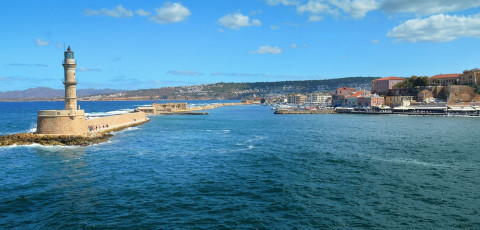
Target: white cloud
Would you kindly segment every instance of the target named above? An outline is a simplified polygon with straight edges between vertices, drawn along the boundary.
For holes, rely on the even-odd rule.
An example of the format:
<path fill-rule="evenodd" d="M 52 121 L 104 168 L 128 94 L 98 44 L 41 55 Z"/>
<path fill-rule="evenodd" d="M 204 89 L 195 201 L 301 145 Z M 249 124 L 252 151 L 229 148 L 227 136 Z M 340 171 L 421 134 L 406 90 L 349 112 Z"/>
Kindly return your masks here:
<path fill-rule="evenodd" d="M 35 39 L 35 42 L 37 46 L 45 46 L 49 44 L 49 42 L 48 41 L 44 41 L 40 39 L 36 38 L 38 39 Z"/>
<path fill-rule="evenodd" d="M 346 13 L 350 15 L 354 18 L 362 18 L 370 11 L 375 10 L 379 8 L 379 3 L 375 0 L 330 0 L 331 4 L 341 9 Z"/>
<path fill-rule="evenodd" d="M 175 23 L 183 21 L 189 16 L 191 15 L 191 14 L 190 10 L 183 6 L 179 3 L 174 3 L 166 2 L 163 7 L 155 9 L 156 13 L 157 14 L 153 16 L 149 19 L 157 23 L 162 24 L 171 23 Z"/>
<path fill-rule="evenodd" d="M 297 12 L 301 13 L 305 13 L 306 12 L 314 14 L 331 12 L 332 10 L 328 4 L 321 0 L 311 0 L 306 3 L 307 4 L 299 5 L 297 7 Z"/>
<path fill-rule="evenodd" d="M 331 15 L 340 15 L 340 11 L 353 18 L 358 19 L 363 18 L 369 11 L 380 10 L 390 14 L 407 13 L 412 13 L 418 16 L 426 16 L 440 13 L 460 11 L 477 7 L 480 7 L 480 0 L 294 0 L 265 0 L 268 5 L 275 6 L 280 5 L 296 7 L 297 13 L 302 14 L 306 13 L 309 17 L 309 21 L 317 21 L 320 19 L 322 14 Z"/>
<path fill-rule="evenodd" d="M 308 22 L 312 22 L 321 21 L 323 18 L 321 16 L 317 15 L 310 15 L 308 19 Z"/>
<path fill-rule="evenodd" d="M 418 16 L 422 16 L 436 14 L 441 13 L 458 11 L 476 7 L 480 6 L 480 0 L 384 0 L 381 5 L 380 8 L 386 12 L 394 14 L 399 13 L 413 13 Z"/>
<path fill-rule="evenodd" d="M 194 76 L 198 76 L 203 74 L 196 71 L 192 71 L 178 70 L 171 70 L 166 73 L 170 74 L 175 75 Z"/>
<path fill-rule="evenodd" d="M 254 54 L 280 54 L 282 53 L 282 49 L 278 47 L 272 47 L 268 45 L 264 46 L 260 46 L 258 50 L 254 51 L 250 51 L 249 53 Z"/>
<path fill-rule="evenodd" d="M 78 67 L 77 70 L 83 72 L 90 72 L 97 71 L 101 71 L 101 69 L 97 68 L 90 68 L 82 67 Z"/>
<path fill-rule="evenodd" d="M 345 13 L 349 15 L 354 18 L 362 18 L 370 11 L 378 9 L 379 3 L 375 0 L 310 0 L 306 3 L 297 5 L 297 12 L 301 14 L 306 13 L 310 14 L 309 18 L 309 22 L 322 20 L 322 17 L 318 14 L 324 14 L 339 15 L 339 8 Z"/>
<path fill-rule="evenodd" d="M 381 42 L 380 41 L 375 39 L 373 40 L 371 40 L 372 45 L 373 44 L 377 44 Z"/>
<path fill-rule="evenodd" d="M 135 11 L 136 14 L 142 16 L 148 16 L 152 14 L 148 11 L 146 11 L 142 9 L 139 9 Z"/>
<path fill-rule="evenodd" d="M 229 28 L 233 30 L 237 30 L 241 28 L 241 27 L 254 26 L 261 26 L 261 24 L 260 20 L 256 19 L 250 20 L 251 19 L 247 16 L 240 13 L 232 13 L 234 14 L 229 14 L 219 19 L 218 22 L 219 23 L 223 26 Z"/>
<path fill-rule="evenodd" d="M 298 46 L 294 43 L 289 47 L 293 49 L 298 48 Z"/>
<path fill-rule="evenodd" d="M 118 5 L 118 6 L 112 9 L 108 9 L 104 8 L 100 10 L 96 10 L 88 9 L 85 10 L 85 14 L 89 16 L 95 16 L 97 15 L 102 16 L 106 16 L 118 18 L 132 17 L 133 16 L 133 12 L 132 11 L 125 8 L 121 5 Z"/>
<path fill-rule="evenodd" d="M 394 28 L 386 34 L 388 36 L 394 38 L 396 42 L 402 41 L 407 42 L 444 42 L 454 40 L 461 37 L 471 37 L 480 38 L 480 13 L 472 16 L 452 16 L 441 14 L 435 15 L 426 18 L 418 18 L 409 20 Z"/>
<path fill-rule="evenodd" d="M 293 0 L 266 0 L 266 3 L 269 5 L 275 6 L 276 5 L 296 5 L 300 2 Z"/>

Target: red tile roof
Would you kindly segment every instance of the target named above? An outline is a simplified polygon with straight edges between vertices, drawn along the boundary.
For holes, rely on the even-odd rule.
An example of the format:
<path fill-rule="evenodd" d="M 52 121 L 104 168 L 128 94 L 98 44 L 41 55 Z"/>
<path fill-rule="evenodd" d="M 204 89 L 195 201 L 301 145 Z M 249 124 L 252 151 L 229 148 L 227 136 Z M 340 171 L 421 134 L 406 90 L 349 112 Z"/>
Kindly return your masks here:
<path fill-rule="evenodd" d="M 436 75 L 429 78 L 432 79 L 437 79 L 450 78 L 454 78 L 459 77 L 460 74 L 438 74 L 440 75 Z"/>
<path fill-rule="evenodd" d="M 354 88 L 350 88 L 345 86 L 337 89 L 335 90 L 356 90 Z"/>
<path fill-rule="evenodd" d="M 373 81 L 386 80 L 406 80 L 405 78 L 395 77 L 387 77 L 383 78 L 376 79 Z"/>
<path fill-rule="evenodd" d="M 362 96 L 365 92 L 363 91 L 359 91 L 355 92 L 352 94 L 348 96 L 347 97 L 347 98 L 356 97 Z"/>

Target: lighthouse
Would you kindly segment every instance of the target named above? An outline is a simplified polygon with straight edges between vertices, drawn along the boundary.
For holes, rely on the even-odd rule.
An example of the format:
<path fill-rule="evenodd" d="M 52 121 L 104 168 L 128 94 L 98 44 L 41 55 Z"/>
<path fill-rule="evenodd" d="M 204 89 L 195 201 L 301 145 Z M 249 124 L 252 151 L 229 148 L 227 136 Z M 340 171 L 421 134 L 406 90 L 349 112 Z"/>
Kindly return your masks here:
<path fill-rule="evenodd" d="M 62 62 L 64 69 L 64 77 L 62 81 L 65 87 L 65 107 L 61 110 L 39 110 L 37 113 L 37 129 L 36 134 L 47 135 L 79 135 L 86 136 L 111 131 L 115 129 L 127 127 L 140 124 L 149 121 L 144 112 L 137 112 L 93 119 L 86 119 L 84 110 L 77 109 L 77 104 L 76 87 L 77 83 L 75 74 L 76 64 L 74 57 L 74 53 L 69 46 L 67 50 L 64 53 L 64 58 Z"/>
<path fill-rule="evenodd" d="M 77 104 L 76 87 L 77 83 L 75 74 L 76 64 L 74 57 L 74 53 L 69 46 L 67 50 L 64 53 L 64 59 L 61 61 L 64 68 L 64 76 L 62 80 L 65 87 L 65 106 L 63 110 L 39 110 L 37 113 L 37 134 L 71 135 L 84 135 L 87 131 L 84 110 L 77 109 Z"/>
<path fill-rule="evenodd" d="M 74 53 L 71 49 L 69 45 L 67 51 L 64 52 L 64 59 L 62 63 L 62 64 L 64 68 L 64 78 L 63 83 L 65 87 L 65 110 L 76 110 L 77 108 L 76 85 L 77 85 L 76 78 L 75 74 L 76 64 L 74 57 Z"/>

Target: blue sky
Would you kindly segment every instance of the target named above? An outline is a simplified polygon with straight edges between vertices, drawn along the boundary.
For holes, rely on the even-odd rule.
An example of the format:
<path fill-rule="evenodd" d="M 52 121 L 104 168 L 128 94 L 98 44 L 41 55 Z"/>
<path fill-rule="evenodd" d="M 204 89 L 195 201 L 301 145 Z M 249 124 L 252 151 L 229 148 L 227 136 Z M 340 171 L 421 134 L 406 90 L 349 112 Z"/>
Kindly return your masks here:
<path fill-rule="evenodd" d="M 19 90 L 41 86 L 62 89 L 63 68 L 61 64 L 65 44 L 71 46 L 78 64 L 77 71 L 78 88 L 105 88 L 128 89 L 153 88 L 221 82 L 244 82 L 322 79 L 356 76 L 373 76 L 377 77 L 423 75 L 430 76 L 443 73 L 459 73 L 464 70 L 480 67 L 480 1 L 476 0 L 252 0 L 233 1 L 229 0 L 139 1 L 27 1 L 2 1 L 0 11 L 0 91 Z"/>

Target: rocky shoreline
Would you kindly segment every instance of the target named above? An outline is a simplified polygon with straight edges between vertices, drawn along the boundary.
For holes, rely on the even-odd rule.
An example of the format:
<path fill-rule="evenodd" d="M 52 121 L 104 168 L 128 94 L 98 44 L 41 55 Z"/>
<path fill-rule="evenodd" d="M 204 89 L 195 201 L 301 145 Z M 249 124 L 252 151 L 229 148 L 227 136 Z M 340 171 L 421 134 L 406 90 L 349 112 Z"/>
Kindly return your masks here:
<path fill-rule="evenodd" d="M 21 133 L 10 135 L 0 136 L 0 146 L 25 145 L 36 144 L 54 146 L 86 146 L 100 143 L 108 141 L 114 135 L 110 133 L 103 133 L 95 135 L 89 136 L 63 135 L 42 135 L 31 133 Z"/>

